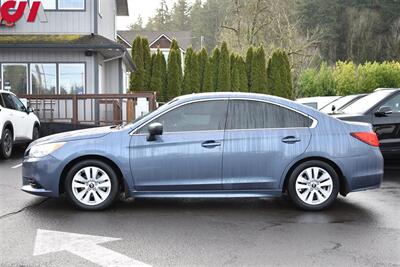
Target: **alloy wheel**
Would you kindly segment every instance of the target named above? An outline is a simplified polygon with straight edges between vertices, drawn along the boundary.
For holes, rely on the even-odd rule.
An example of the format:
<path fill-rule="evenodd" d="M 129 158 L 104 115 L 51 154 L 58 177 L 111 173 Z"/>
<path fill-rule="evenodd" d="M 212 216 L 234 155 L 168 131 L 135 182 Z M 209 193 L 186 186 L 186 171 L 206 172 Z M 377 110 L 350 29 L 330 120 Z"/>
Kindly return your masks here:
<path fill-rule="evenodd" d="M 11 134 L 7 131 L 5 134 L 3 143 L 5 155 L 8 157 L 11 155 L 12 151 L 12 138 Z"/>
<path fill-rule="evenodd" d="M 318 167 L 309 167 L 302 171 L 298 176 L 296 180 L 295 187 L 296 193 L 299 198 L 305 203 L 309 205 L 318 205 L 328 200 L 332 193 L 333 189 L 333 181 L 331 176 L 325 169 Z"/>
<path fill-rule="evenodd" d="M 90 166 L 80 169 L 74 176 L 71 185 L 73 194 L 76 199 L 82 204 L 92 206 L 100 204 L 106 200 L 110 194 L 111 190 L 111 181 L 109 175 L 105 171 L 98 167 L 94 166 Z"/>

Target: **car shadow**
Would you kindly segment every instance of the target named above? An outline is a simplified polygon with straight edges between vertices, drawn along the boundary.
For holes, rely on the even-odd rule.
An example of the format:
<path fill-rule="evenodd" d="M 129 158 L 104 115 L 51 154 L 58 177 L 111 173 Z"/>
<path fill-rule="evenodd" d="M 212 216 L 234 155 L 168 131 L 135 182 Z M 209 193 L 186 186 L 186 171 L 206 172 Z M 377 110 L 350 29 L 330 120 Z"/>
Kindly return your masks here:
<path fill-rule="evenodd" d="M 375 224 L 376 217 L 374 213 L 366 207 L 348 201 L 341 197 L 328 209 L 323 211 L 315 212 L 304 211 L 297 208 L 286 197 L 266 199 L 140 199 L 133 201 L 118 201 L 107 210 L 93 212 L 76 210 L 64 197 L 57 199 L 49 199 L 43 202 L 33 206 L 26 211 L 31 216 L 36 217 L 41 220 L 52 221 L 60 220 L 60 223 L 65 223 L 69 221 L 94 221 L 98 222 L 118 223 L 122 220 L 128 223 L 132 218 L 137 224 L 140 220 L 147 221 L 157 221 L 167 218 L 174 220 L 200 218 L 198 219 L 210 218 L 221 221 L 260 222 L 265 222 L 267 227 L 278 226 L 284 224 L 295 224 L 299 223 L 304 224 L 308 223 L 343 224 L 353 223 L 360 224 Z"/>

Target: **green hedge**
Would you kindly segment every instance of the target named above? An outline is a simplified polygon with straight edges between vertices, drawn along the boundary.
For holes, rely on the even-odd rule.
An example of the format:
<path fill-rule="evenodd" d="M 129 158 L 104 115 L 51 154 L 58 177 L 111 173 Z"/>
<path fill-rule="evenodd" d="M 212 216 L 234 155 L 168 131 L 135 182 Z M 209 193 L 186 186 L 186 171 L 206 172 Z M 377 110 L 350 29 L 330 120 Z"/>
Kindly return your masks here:
<path fill-rule="evenodd" d="M 325 63 L 322 64 L 319 69 L 306 69 L 300 76 L 298 84 L 298 95 L 301 97 L 320 96 L 339 95 L 347 95 L 352 94 L 367 93 L 371 92 L 377 88 L 400 88 L 400 62 L 384 62 L 380 63 L 376 62 L 367 62 L 361 65 L 357 65 L 352 62 L 348 62 L 338 61 L 335 66 L 330 67 Z"/>

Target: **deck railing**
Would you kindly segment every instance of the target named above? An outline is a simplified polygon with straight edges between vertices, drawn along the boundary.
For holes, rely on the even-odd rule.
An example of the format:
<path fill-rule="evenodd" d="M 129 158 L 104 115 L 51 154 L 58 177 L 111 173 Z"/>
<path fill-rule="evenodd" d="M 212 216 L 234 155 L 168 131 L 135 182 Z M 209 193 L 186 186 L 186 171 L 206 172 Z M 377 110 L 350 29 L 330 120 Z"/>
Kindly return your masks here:
<path fill-rule="evenodd" d="M 82 124 L 93 125 L 105 125 L 125 123 L 130 121 L 143 114 L 136 114 L 137 105 L 138 101 L 144 102 L 148 101 L 148 111 L 154 111 L 157 107 L 156 96 L 155 92 L 138 92 L 130 94 L 82 94 L 48 95 L 17 95 L 23 99 L 27 99 L 27 103 L 34 111 L 39 118 L 41 122 L 55 122 L 70 123 L 74 125 Z"/>

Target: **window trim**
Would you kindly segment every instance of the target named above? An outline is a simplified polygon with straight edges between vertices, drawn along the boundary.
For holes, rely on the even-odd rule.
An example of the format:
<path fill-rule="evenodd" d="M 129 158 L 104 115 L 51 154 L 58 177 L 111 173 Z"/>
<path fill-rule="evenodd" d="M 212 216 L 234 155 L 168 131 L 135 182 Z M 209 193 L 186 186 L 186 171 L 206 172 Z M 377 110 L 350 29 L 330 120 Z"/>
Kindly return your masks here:
<path fill-rule="evenodd" d="M 62 0 L 56 0 L 57 4 L 57 11 L 85 11 L 86 9 L 86 0 L 82 0 L 83 2 L 83 6 L 78 8 L 60 8 L 60 1 Z"/>
<path fill-rule="evenodd" d="M 55 75 L 56 75 L 55 79 L 56 83 L 55 94 L 53 95 L 59 95 L 59 90 L 58 81 L 59 77 L 58 72 L 58 63 L 46 62 L 33 62 L 29 63 L 29 80 L 30 78 L 29 85 L 29 89 L 28 91 L 30 95 L 43 95 L 41 94 L 33 94 L 32 91 L 33 93 L 32 80 L 33 82 L 32 75 L 32 65 L 46 64 L 49 65 L 55 65 L 56 69 Z"/>
<path fill-rule="evenodd" d="M 60 62 L 55 64 L 57 64 L 57 85 L 58 95 L 61 95 L 60 75 L 60 65 L 65 65 L 78 64 L 83 65 L 84 69 L 84 76 L 85 74 L 84 81 L 84 90 L 83 94 L 86 94 L 87 92 L 87 71 L 86 62 Z"/>
<path fill-rule="evenodd" d="M 243 100 L 260 102 L 272 104 L 291 110 L 311 119 L 313 121 L 310 127 L 301 127 L 279 128 L 265 128 L 243 129 L 228 129 L 218 130 L 196 131 L 174 132 L 169 132 L 164 134 L 168 134 L 175 133 L 206 132 L 231 131 L 260 130 L 271 130 L 294 129 L 310 129 L 315 128 L 318 124 L 318 120 L 310 115 L 303 112 L 287 106 L 272 101 L 259 99 L 250 98 L 230 97 L 223 97 L 219 98 L 201 99 L 194 100 L 177 105 L 157 115 L 145 122 L 144 122 L 138 126 L 128 134 L 138 136 L 148 135 L 146 134 L 136 133 L 146 125 L 164 114 L 182 106 L 193 103 L 208 101 L 227 100 L 225 101 L 236 100 Z"/>
<path fill-rule="evenodd" d="M 27 63 L 12 62 L 8 63 L 7 62 L 5 63 L 1 63 L 0 65 L 1 69 L 0 67 L 1 86 L 0 88 L 5 91 L 12 92 L 9 90 L 4 88 L 4 66 L 10 65 L 25 66 L 26 68 L 26 89 L 25 94 L 29 94 L 30 89 L 29 74 L 30 70 L 29 69 L 29 64 Z"/>

